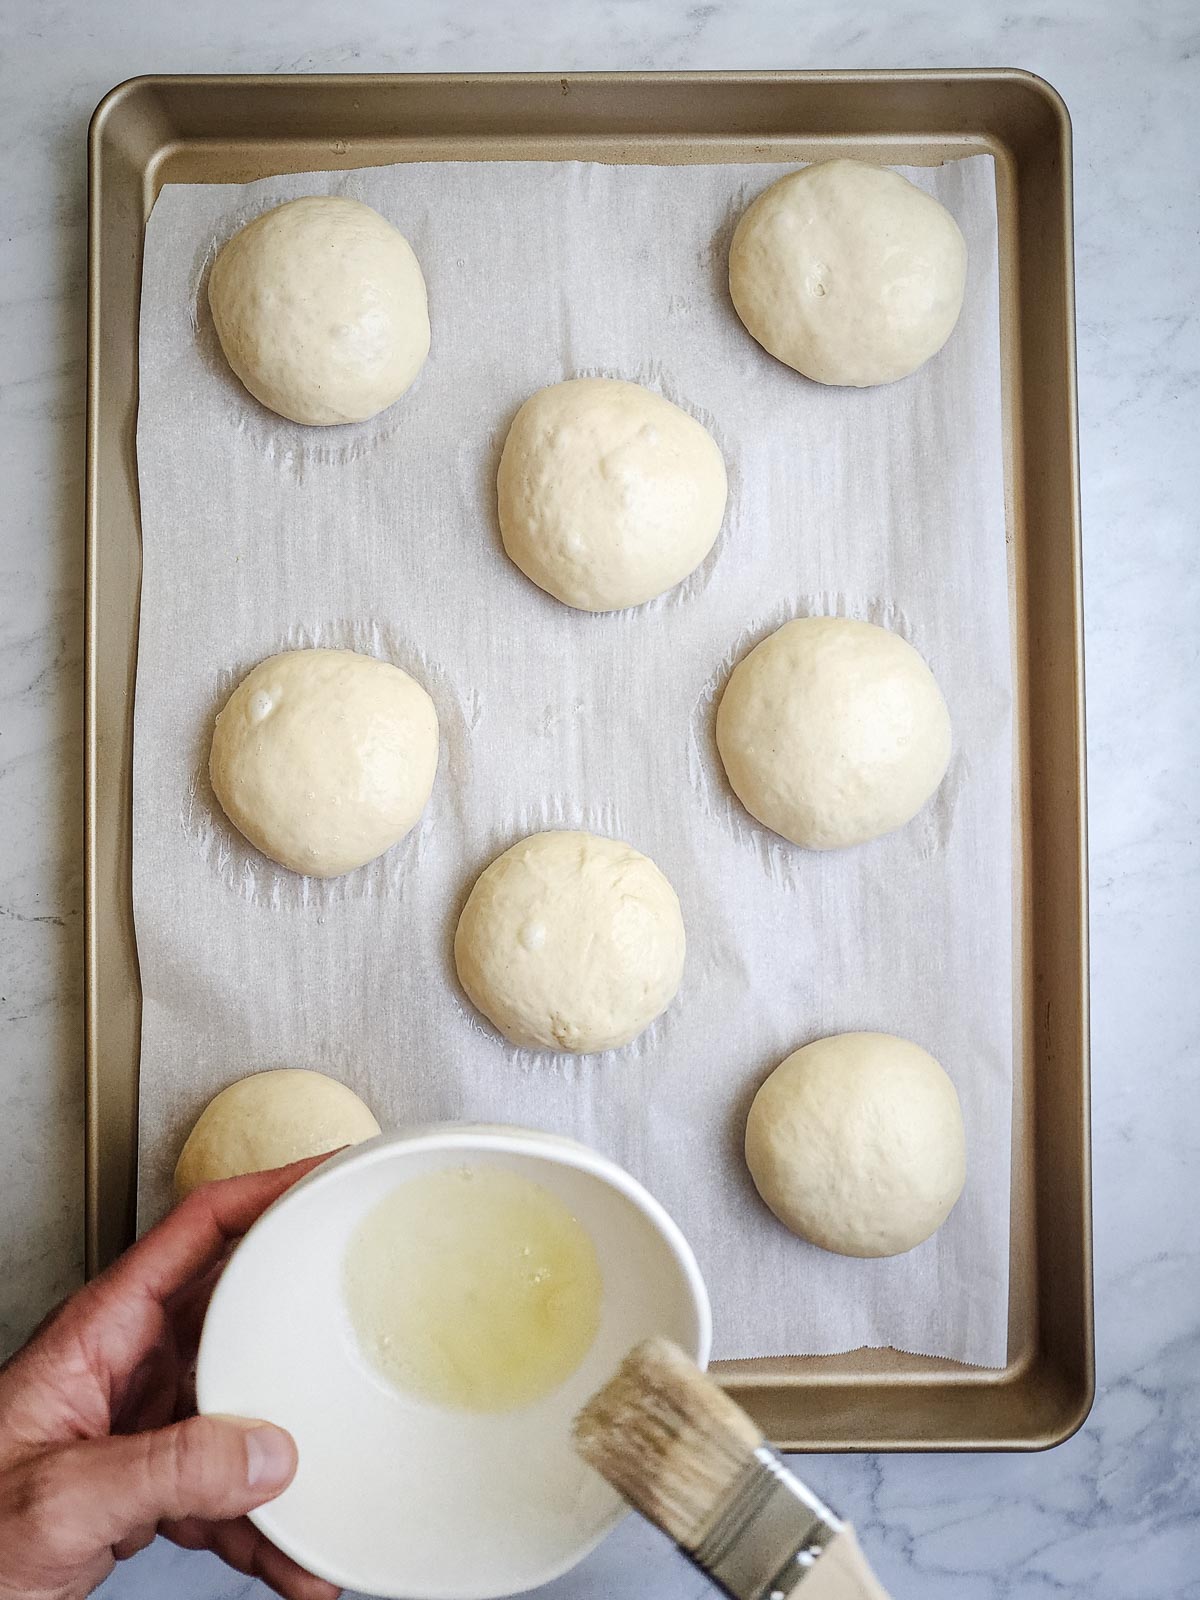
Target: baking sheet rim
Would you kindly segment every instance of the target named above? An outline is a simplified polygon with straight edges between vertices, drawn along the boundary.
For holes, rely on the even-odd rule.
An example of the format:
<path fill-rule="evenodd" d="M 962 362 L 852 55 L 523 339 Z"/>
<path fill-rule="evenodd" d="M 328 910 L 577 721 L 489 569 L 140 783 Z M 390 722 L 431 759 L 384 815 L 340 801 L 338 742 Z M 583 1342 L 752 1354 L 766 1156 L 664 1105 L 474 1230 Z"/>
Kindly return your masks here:
<path fill-rule="evenodd" d="M 106 1132 L 102 1108 L 104 1085 L 97 1029 L 101 990 L 99 872 L 97 830 L 103 736 L 98 699 L 98 637 L 103 597 L 99 571 L 101 405 L 102 240 L 106 218 L 100 169 L 105 135 L 113 111 L 138 92 L 167 93 L 176 86 L 245 92 L 325 87 L 339 92 L 372 88 L 393 92 L 402 86 L 449 87 L 462 92 L 512 88 L 554 89 L 566 96 L 569 86 L 599 91 L 621 85 L 657 87 L 705 84 L 752 88 L 783 84 L 788 86 L 970 83 L 979 90 L 1007 82 L 1030 86 L 1049 103 L 1068 157 L 1062 177 L 1066 186 L 1067 308 L 1074 312 L 1069 269 L 1069 124 L 1063 103 L 1048 85 L 1019 69 L 965 70 L 956 72 L 702 73 L 416 75 L 412 76 L 252 78 L 225 77 L 132 79 L 110 92 L 96 109 L 89 140 L 89 312 L 87 490 L 87 997 L 87 1248 L 89 1272 L 99 1265 L 102 1146 Z M 1090 1317 L 1090 1230 L 1086 1216 L 1089 1189 L 1086 1111 L 1086 875 L 1078 880 L 1082 930 L 1078 1001 L 1085 1022 L 1080 1063 L 1085 1110 L 1079 1164 L 1085 1223 L 1080 1243 L 1086 1304 L 1084 1393 L 1072 1416 L 1051 1436 L 976 1441 L 956 1433 L 950 1443 L 964 1448 L 1043 1447 L 1069 1435 L 1086 1416 L 1094 1383 Z M 850 1381 L 854 1353 L 840 1357 L 779 1358 L 805 1370 L 767 1373 L 776 1358 L 725 1364 L 723 1377 L 745 1395 L 761 1389 L 820 1389 Z M 948 1371 L 965 1398 L 988 1379 L 1017 1384 L 1037 1367 L 1038 1350 L 1030 1345 L 1000 1373 L 930 1358 L 902 1358 L 921 1367 L 920 1375 L 876 1370 L 860 1379 L 864 1391 L 879 1392 L 910 1384 L 925 1389 Z M 1068 531 L 1072 557 L 1069 574 L 1074 621 L 1073 660 L 1077 692 L 1070 729 L 1079 758 L 1082 752 L 1082 689 L 1077 450 L 1074 416 L 1073 318 L 1068 318 L 1067 380 L 1071 403 L 1069 440 L 1075 513 Z M 957 144 L 992 150 L 1002 161 L 1005 141 L 968 131 L 919 134 L 911 130 L 875 134 L 883 142 L 906 139 L 920 145 Z M 143 214 L 137 226 L 138 255 L 149 195 L 164 161 L 186 145 L 186 138 L 148 149 L 140 170 Z M 878 1438 L 857 1438 L 842 1445 L 822 1437 L 813 1448 L 945 1448 L 942 1438 Z M 810 137 L 862 145 L 871 136 L 833 132 Z M 637 140 L 624 128 L 581 136 Z M 811 136 L 783 130 L 770 137 L 799 144 Z M 733 143 L 748 136 L 738 131 L 716 131 L 711 137 Z M 693 136 L 671 128 L 658 136 L 687 144 Z M 537 143 L 558 144 L 565 136 L 539 129 Z M 126 1161 L 136 1150 L 136 1128 L 125 1131 Z M 1078 862 L 1087 860 L 1081 815 Z M 1083 772 L 1079 765 L 1077 788 L 1082 803 Z M 136 602 L 131 653 L 136 655 Z M 136 1086 L 136 1061 L 129 1061 L 129 1073 Z M 129 953 L 136 972 L 136 948 Z"/>

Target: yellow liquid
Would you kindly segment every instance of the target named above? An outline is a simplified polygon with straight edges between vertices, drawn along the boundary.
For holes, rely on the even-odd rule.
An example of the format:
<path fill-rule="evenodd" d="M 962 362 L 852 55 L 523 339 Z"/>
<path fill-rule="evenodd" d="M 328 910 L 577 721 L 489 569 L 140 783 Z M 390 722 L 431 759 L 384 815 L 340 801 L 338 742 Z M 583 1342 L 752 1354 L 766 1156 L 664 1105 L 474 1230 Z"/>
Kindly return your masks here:
<path fill-rule="evenodd" d="M 542 1186 L 501 1167 L 445 1168 L 402 1184 L 368 1213 L 351 1238 L 344 1261 L 344 1292 L 352 1323 L 367 1360 L 396 1387 L 435 1404 L 477 1412 L 501 1412 L 527 1405 L 559 1386 L 582 1363 L 599 1325 L 602 1279 L 591 1237 L 561 1201 Z"/>

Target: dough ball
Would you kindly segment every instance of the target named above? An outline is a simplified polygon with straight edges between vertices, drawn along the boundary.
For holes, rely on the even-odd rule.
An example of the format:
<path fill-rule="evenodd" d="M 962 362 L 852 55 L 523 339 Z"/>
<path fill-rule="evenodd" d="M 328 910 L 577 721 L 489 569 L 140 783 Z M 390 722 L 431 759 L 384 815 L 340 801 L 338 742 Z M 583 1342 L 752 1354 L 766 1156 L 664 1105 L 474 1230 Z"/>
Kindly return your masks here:
<path fill-rule="evenodd" d="M 548 831 L 525 838 L 493 861 L 477 879 L 457 925 L 454 949 L 459 978 L 469 998 L 509 1040 L 518 1045 L 579 1053 L 604 1051 L 627 1044 L 669 1005 L 680 984 L 685 956 L 685 934 L 678 899 L 668 880 L 650 859 L 622 841 L 575 831 Z"/>
<path fill-rule="evenodd" d="M 276 655 L 261 662 L 243 679 L 216 720 L 210 758 L 210 775 L 214 792 L 231 822 L 259 851 L 295 872 L 323 879 L 345 873 L 377 857 L 407 834 L 419 817 L 430 793 L 438 761 L 438 721 L 431 698 L 410 675 L 388 662 L 350 651 L 310 648 Z"/>
<path fill-rule="evenodd" d="M 186 1140 L 175 1170 L 175 1189 L 180 1198 L 205 1182 L 273 1168 L 370 1138 L 380 1132 L 379 1124 L 367 1106 L 347 1086 L 316 1071 L 286 1069 L 260 1072 L 230 1084 L 205 1107 Z"/>
<path fill-rule="evenodd" d="M 727 486 L 723 458 L 714 440 L 696 420 L 657 394 L 631 382 L 586 377 L 538 390 L 520 409 L 508 434 L 498 473 L 499 518 L 505 547 L 511 559 L 534 583 L 564 603 L 581 610 L 606 611 L 639 605 L 679 583 L 702 562 L 714 543 L 724 515 Z"/>
<path fill-rule="evenodd" d="M 956 222 L 945 208 L 894 170 L 839 158 L 784 176 L 755 200 L 740 220 L 730 250 L 729 283 L 734 306 L 749 332 L 772 355 L 812 379 L 830 385 L 866 386 L 891 382 L 909 375 L 940 350 L 953 330 L 961 308 L 966 276 L 966 245 Z"/>
<path fill-rule="evenodd" d="M 751 815 L 792 842 L 814 849 L 838 848 L 870 840 L 906 824 L 937 789 L 947 767 L 951 746 L 950 716 L 935 679 L 920 654 L 899 635 L 862 621 L 816 616 L 788 622 L 753 649 L 736 667 L 721 699 L 716 722 L 717 745 L 733 790 Z"/>
<path fill-rule="evenodd" d="M 792 1053 L 768 1078 L 755 1097 L 747 1122 L 745 1152 L 751 1175 L 764 1202 L 791 1231 L 825 1249 L 857 1258 L 902 1254 L 925 1240 L 942 1224 L 960 1195 L 965 1179 L 965 1135 L 955 1086 L 937 1061 L 914 1043 L 888 1034 L 860 1032 L 826 1037 Z"/>
<path fill-rule="evenodd" d="M 361 421 L 392 405 L 413 383 L 429 351 L 430 334 L 425 283 L 418 261 L 405 238 L 377 212 L 358 201 L 336 197 L 309 197 L 282 204 L 246 225 L 221 248 L 210 274 L 209 300 L 220 343 L 232 370 L 251 394 L 276 413 L 303 424 L 330 425 Z"/>

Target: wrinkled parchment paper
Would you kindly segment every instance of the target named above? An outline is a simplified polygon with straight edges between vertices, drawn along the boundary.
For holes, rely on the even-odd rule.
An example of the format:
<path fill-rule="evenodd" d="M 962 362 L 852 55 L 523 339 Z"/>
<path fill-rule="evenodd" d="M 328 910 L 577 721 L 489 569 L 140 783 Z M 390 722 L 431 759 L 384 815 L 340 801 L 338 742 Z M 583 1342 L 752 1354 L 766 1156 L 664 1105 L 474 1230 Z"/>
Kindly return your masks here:
<path fill-rule="evenodd" d="M 165 1208 L 177 1149 L 204 1102 L 235 1077 L 270 1066 L 313 1066 L 348 1081 L 387 1126 L 446 1118 L 511 1122 L 569 1133 L 615 1156 L 662 1199 L 693 1242 L 713 1297 L 717 1356 L 826 1353 L 872 1344 L 999 1365 L 1006 1356 L 1012 1017 L 1009 620 L 1002 482 L 995 188 L 990 157 L 907 174 L 949 206 L 969 241 L 970 276 L 961 322 L 943 353 L 907 382 L 860 392 L 817 387 L 770 359 L 741 328 L 726 293 L 727 243 L 744 205 L 786 168 L 768 165 L 428 164 L 271 178 L 243 186 L 167 186 L 153 209 L 144 250 L 138 438 L 144 560 L 135 733 L 135 908 L 143 994 L 140 1207 L 144 1222 Z M 936 800 L 904 831 L 867 846 L 822 856 L 794 848 L 753 822 L 729 793 L 713 746 L 713 710 L 732 664 L 784 619 L 817 611 L 859 616 L 897 629 L 925 654 L 945 691 L 956 730 L 953 762 Z M 712 429 L 730 468 L 729 513 L 711 558 L 674 592 L 632 612 L 592 617 L 556 604 L 505 560 L 493 511 L 496 458 L 515 409 L 537 387 L 575 375 L 626 376 L 661 391 Z M 215 807 L 205 772 L 212 719 L 235 683 L 258 659 L 287 647 L 349 646 L 394 659 L 426 684 L 442 721 L 441 767 L 425 817 L 408 839 L 371 866 L 326 884 L 294 877 L 251 850 Z M 677 1003 L 631 1047 L 597 1058 L 514 1051 L 473 1012 L 456 985 L 450 946 L 457 913 L 479 869 L 521 835 L 546 827 L 578 827 L 626 838 L 661 864 L 682 899 L 690 949 Z M 312 193 L 350 194 L 380 208 L 412 242 L 428 279 L 434 346 L 421 378 L 401 403 L 364 425 L 310 430 L 271 415 L 241 389 L 222 360 L 206 305 L 213 252 L 245 221 L 281 200 Z M 759 1203 L 740 1157 L 743 1120 L 758 1083 L 794 1047 L 851 1028 L 899 1032 L 931 1049 L 957 1082 L 968 1132 L 969 1175 L 963 1199 L 936 1237 L 905 1257 L 871 1263 L 834 1257 L 792 1238 Z"/>

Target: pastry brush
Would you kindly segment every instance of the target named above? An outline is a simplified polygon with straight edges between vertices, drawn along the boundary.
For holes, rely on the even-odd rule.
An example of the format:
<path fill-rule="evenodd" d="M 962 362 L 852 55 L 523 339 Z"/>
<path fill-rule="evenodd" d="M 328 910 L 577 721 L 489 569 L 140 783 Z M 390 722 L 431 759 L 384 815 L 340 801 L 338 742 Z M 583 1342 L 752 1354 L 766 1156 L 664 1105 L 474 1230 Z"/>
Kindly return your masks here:
<path fill-rule="evenodd" d="M 582 1456 L 638 1511 L 675 1541 L 684 1554 L 733 1600 L 889 1600 L 870 1570 L 851 1528 L 802 1483 L 767 1444 L 755 1423 L 673 1343 L 657 1337 L 634 1348 L 609 1383 L 586 1404 L 575 1422 L 575 1443 Z"/>

